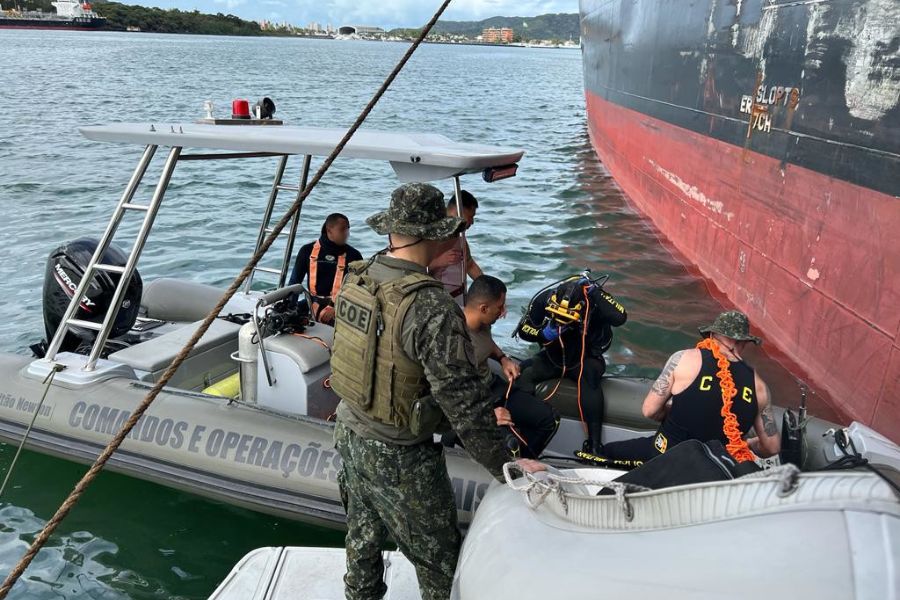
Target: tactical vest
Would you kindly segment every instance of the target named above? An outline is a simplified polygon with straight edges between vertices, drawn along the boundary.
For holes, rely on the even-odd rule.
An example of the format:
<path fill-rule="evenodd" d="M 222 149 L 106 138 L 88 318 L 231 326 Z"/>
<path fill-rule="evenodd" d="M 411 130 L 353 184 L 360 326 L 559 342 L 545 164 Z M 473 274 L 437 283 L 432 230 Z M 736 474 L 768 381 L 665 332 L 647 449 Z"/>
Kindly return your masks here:
<path fill-rule="evenodd" d="M 378 283 L 362 269 L 352 266 L 337 296 L 334 341 L 331 363 L 332 372 L 331 385 L 339 397 L 376 421 L 402 428 L 409 428 L 414 405 L 427 393 L 428 387 L 423 367 L 406 356 L 402 348 L 402 327 L 404 319 L 419 290 L 431 286 L 441 288 L 442 284 L 431 277 L 420 273 L 413 273 L 394 280 Z"/>

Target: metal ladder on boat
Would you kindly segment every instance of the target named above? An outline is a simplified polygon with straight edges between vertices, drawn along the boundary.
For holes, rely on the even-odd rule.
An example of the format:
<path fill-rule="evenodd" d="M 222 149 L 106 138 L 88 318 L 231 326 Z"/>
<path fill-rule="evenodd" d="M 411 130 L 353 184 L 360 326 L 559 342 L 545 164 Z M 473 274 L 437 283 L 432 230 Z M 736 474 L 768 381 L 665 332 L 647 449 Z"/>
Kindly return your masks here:
<path fill-rule="evenodd" d="M 170 150 L 158 183 L 148 204 L 134 203 L 134 197 L 158 146 L 147 146 L 112 216 L 76 290 L 46 352 L 45 359 L 51 361 L 55 359 L 65 337 L 73 327 L 91 330 L 98 332 L 83 370 L 90 371 L 94 369 L 111 331 L 126 291 L 134 273 L 138 261 L 181 153 L 181 147 L 174 147 Z M 113 297 L 101 323 L 75 318 L 88 287 L 98 272 L 118 274 L 119 278 Z M 124 266 L 105 264 L 102 259 L 113 240 L 126 213 L 132 211 L 145 213 L 139 230 Z"/>
<path fill-rule="evenodd" d="M 254 253 L 258 252 L 267 237 L 273 232 L 272 219 L 279 192 L 294 192 L 292 203 L 298 200 L 307 186 L 311 162 L 311 155 L 303 156 L 302 172 L 299 185 L 287 185 L 283 183 L 290 155 L 283 155 L 279 162 L 258 235 Z M 279 237 L 287 237 L 280 268 L 269 267 L 258 265 L 253 268 L 244 286 L 244 293 L 250 293 L 256 273 L 260 272 L 278 277 L 277 289 L 284 287 L 292 262 L 294 244 L 300 218 L 301 210 L 296 211 L 291 220 L 289 230 L 281 233 Z"/>

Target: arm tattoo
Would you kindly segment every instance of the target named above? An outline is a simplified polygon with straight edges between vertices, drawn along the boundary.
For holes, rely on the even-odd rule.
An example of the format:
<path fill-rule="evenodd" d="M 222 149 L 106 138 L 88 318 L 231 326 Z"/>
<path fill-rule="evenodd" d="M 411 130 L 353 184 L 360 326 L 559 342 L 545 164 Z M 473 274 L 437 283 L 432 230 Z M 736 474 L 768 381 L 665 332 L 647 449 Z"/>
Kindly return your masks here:
<path fill-rule="evenodd" d="M 657 395 L 664 398 L 669 396 L 671 385 L 669 378 L 673 374 L 685 351 L 678 351 L 671 356 L 657 379 L 650 389 Z"/>
<path fill-rule="evenodd" d="M 761 412 L 761 418 L 763 423 L 765 434 L 768 436 L 774 436 L 778 434 L 778 429 L 770 404 Z"/>

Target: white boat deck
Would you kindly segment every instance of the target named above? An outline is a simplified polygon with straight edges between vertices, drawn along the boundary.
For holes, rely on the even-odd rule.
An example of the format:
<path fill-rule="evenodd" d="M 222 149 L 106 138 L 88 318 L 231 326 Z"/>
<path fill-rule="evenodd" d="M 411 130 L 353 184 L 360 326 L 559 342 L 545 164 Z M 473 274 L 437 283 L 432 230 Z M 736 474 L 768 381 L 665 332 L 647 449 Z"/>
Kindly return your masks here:
<path fill-rule="evenodd" d="M 344 549 L 288 547 L 265 547 L 254 550 L 241 559 L 208 600 L 344 600 L 343 576 L 345 572 L 346 557 Z M 421 600 L 414 566 L 399 552 L 384 552 L 386 568 L 384 580 L 388 587 L 385 600 Z"/>

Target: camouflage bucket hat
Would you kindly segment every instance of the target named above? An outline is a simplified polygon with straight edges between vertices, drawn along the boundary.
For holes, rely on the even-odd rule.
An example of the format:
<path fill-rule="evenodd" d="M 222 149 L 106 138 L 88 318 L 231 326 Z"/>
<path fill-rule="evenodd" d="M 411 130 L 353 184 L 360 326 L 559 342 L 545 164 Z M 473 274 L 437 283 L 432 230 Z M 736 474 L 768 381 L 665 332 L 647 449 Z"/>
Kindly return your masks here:
<path fill-rule="evenodd" d="M 447 216 L 443 193 L 432 185 L 421 183 L 403 184 L 392 193 L 389 209 L 368 217 L 366 222 L 378 235 L 387 235 L 393 233 L 429 240 L 442 240 L 447 239 L 460 232 L 466 223 L 460 218 Z"/>
<path fill-rule="evenodd" d="M 758 345 L 763 341 L 758 337 L 750 334 L 750 328 L 748 316 L 739 311 L 733 310 L 721 313 L 715 320 L 712 325 L 699 328 L 701 334 L 717 333 L 726 337 L 739 341 L 751 341 Z"/>

